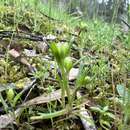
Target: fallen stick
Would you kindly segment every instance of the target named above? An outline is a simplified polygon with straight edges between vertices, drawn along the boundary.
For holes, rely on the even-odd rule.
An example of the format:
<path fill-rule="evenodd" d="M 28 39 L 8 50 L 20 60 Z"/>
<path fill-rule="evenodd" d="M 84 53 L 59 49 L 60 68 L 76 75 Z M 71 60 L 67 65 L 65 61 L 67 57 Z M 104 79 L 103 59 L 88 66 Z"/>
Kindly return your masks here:
<path fill-rule="evenodd" d="M 69 40 L 63 39 L 59 39 L 55 36 L 50 34 L 48 35 L 39 35 L 28 33 L 27 33 L 20 31 L 19 32 L 15 31 L 0 31 L 0 40 L 2 40 L 4 38 L 13 38 L 22 39 L 34 41 L 56 41 L 57 40 L 61 42 L 66 42 Z"/>

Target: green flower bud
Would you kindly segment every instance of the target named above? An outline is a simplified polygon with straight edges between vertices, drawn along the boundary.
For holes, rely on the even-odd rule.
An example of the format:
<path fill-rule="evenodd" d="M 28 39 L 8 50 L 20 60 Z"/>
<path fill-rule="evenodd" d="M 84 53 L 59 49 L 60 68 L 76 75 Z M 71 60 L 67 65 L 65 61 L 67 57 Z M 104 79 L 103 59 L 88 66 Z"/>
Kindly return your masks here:
<path fill-rule="evenodd" d="M 70 48 L 68 43 L 62 43 L 64 44 L 59 43 L 59 44 L 52 43 L 50 48 L 51 48 L 52 53 L 55 57 L 58 63 L 59 62 L 60 62 L 69 54 Z"/>
<path fill-rule="evenodd" d="M 59 62 L 60 62 L 61 59 L 60 54 L 59 47 L 54 43 L 52 43 L 50 47 L 52 52 L 52 53 L 56 59 L 58 63 Z"/>
<path fill-rule="evenodd" d="M 88 76 L 87 75 L 84 79 L 84 83 L 86 84 L 90 82 L 91 80 L 92 79 Z"/>
<path fill-rule="evenodd" d="M 71 57 L 66 57 L 64 60 L 64 66 L 67 72 L 69 72 L 73 65 Z"/>
<path fill-rule="evenodd" d="M 64 58 L 68 56 L 70 51 L 70 48 L 68 43 L 64 43 L 61 47 L 62 58 Z"/>
<path fill-rule="evenodd" d="M 14 93 L 13 89 L 9 89 L 6 94 L 7 94 L 7 100 L 11 102 L 14 97 L 15 94 Z"/>
<path fill-rule="evenodd" d="M 80 25 L 80 26 L 82 29 L 87 28 L 87 24 L 85 22 L 81 22 Z"/>
<path fill-rule="evenodd" d="M 84 85 L 88 84 L 91 80 L 92 79 L 88 76 L 83 75 L 79 76 L 79 78 L 77 80 L 77 84 L 80 85 Z"/>

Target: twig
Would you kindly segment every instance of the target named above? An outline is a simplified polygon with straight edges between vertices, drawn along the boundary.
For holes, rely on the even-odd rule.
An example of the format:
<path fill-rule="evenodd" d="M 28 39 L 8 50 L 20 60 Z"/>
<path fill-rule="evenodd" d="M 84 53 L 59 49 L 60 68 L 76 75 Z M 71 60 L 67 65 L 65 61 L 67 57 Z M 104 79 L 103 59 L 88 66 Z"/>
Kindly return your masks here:
<path fill-rule="evenodd" d="M 30 94 L 32 90 L 35 86 L 35 83 L 30 89 L 28 93 L 27 94 L 27 95 L 24 100 L 23 102 L 26 102 L 28 98 L 28 97 Z"/>
<path fill-rule="evenodd" d="M 56 36 L 53 40 L 51 37 L 43 35 L 39 35 L 28 33 L 24 33 L 26 32 L 19 31 L 19 33 L 16 32 L 18 31 L 0 31 L 0 40 L 2 40 L 4 38 L 11 38 L 13 33 L 13 38 L 24 39 L 34 41 L 56 41 L 57 40 L 61 42 L 67 42 L 67 40 L 63 39 L 60 40 L 59 38 L 58 40 Z"/>
<path fill-rule="evenodd" d="M 130 30 L 130 25 L 122 18 L 120 18 L 123 23 L 129 27 Z"/>
<path fill-rule="evenodd" d="M 49 16 L 46 14 L 44 14 L 41 10 L 40 12 L 41 14 L 51 20 L 59 22 L 64 22 L 62 21 Z"/>

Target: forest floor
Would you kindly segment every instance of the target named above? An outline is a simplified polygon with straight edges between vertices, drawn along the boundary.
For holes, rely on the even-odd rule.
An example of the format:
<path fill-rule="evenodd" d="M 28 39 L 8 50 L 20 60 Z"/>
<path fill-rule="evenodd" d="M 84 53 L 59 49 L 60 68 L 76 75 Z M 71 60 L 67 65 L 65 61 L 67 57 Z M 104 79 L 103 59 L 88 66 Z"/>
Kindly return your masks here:
<path fill-rule="evenodd" d="M 130 128 L 130 112 L 129 108 L 130 92 L 129 88 L 130 82 L 130 42 L 129 35 L 124 33 L 121 29 L 119 25 L 114 24 L 112 25 L 99 20 L 91 20 L 86 22 L 76 17 L 72 17 L 62 14 L 62 16 L 66 19 L 60 20 L 55 17 L 52 7 L 49 14 L 38 9 L 38 6 L 35 2 L 33 6 L 28 3 L 25 7 L 25 3 L 16 3 L 15 7 L 9 3 L 5 5 L 4 2 L 0 4 L 0 18 L 1 16 L 0 25 L 0 116 L 0 129 L 8 130 L 12 129 L 24 130 L 22 129 L 33 130 L 113 130 L 121 130 Z M 58 17 L 58 12 L 56 12 L 56 13 Z"/>

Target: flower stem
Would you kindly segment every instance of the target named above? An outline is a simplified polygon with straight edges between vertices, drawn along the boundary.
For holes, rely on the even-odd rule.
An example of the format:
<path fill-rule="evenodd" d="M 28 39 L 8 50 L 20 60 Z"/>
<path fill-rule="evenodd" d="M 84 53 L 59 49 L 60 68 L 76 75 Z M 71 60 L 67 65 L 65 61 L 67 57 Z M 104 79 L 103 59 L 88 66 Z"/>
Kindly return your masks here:
<path fill-rule="evenodd" d="M 33 116 L 29 118 L 32 120 L 36 120 L 49 119 L 57 117 L 68 113 L 68 109 L 65 109 L 51 113 L 39 113 L 39 116 Z"/>
<path fill-rule="evenodd" d="M 60 67 L 62 75 L 63 84 L 62 88 L 64 89 L 64 92 L 65 90 L 68 98 L 68 103 L 70 107 L 70 110 L 72 108 L 72 104 L 70 91 L 68 83 L 67 75 L 68 75 L 65 71 L 65 70 L 62 64 L 61 65 Z"/>

